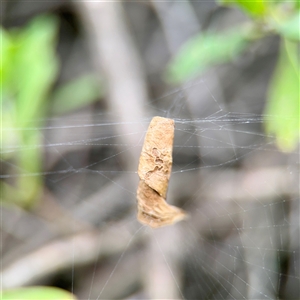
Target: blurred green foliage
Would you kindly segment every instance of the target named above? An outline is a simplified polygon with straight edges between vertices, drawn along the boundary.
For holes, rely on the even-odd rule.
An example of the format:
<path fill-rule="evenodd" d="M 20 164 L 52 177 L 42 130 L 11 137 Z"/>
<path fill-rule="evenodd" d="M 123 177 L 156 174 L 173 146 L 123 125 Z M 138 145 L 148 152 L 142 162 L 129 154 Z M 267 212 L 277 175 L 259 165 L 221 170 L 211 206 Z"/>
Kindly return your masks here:
<path fill-rule="evenodd" d="M 280 20 L 276 23 L 274 23 L 274 26 L 279 33 L 286 38 L 289 39 L 296 41 L 298 40 L 299 42 L 300 26 L 300 10 L 299 9 L 291 18 L 285 19 L 284 17 L 284 21 Z"/>
<path fill-rule="evenodd" d="M 190 40 L 183 46 L 170 63 L 166 71 L 166 80 L 171 83 L 180 83 L 198 76 L 210 67 L 222 63 L 228 62 L 233 58 L 240 54 L 251 42 L 269 35 L 279 35 L 281 38 L 281 46 L 278 61 L 269 88 L 265 111 L 265 127 L 267 132 L 275 135 L 276 139 L 277 145 L 282 151 L 291 151 L 296 148 L 299 141 L 300 129 L 300 117 L 299 104 L 300 100 L 299 91 L 299 72 L 300 8 L 299 0 L 288 1 L 282 0 L 273 0 L 269 1 L 259 0 L 254 1 L 234 0 L 218 0 L 221 5 L 240 7 L 249 17 L 250 21 L 241 26 L 237 29 L 219 33 L 208 32 L 198 35 Z"/>
<path fill-rule="evenodd" d="M 219 3 L 225 5 L 232 5 L 236 6 L 240 8 L 245 12 L 254 17 L 260 17 L 266 14 L 268 9 L 267 1 L 263 0 L 254 0 L 250 1 L 238 0 L 219 0 Z"/>
<path fill-rule="evenodd" d="M 7 161 L 13 167 L 5 171 L 6 175 L 11 176 L 12 180 L 0 182 L 1 196 L 1 202 L 18 205 L 24 207 L 30 207 L 40 198 L 42 190 L 42 178 L 40 174 L 42 167 L 42 147 L 43 141 L 42 134 L 39 128 L 43 127 L 45 120 L 49 113 L 62 114 L 81 107 L 99 99 L 100 95 L 96 78 L 92 75 L 86 75 L 60 86 L 52 93 L 52 87 L 57 78 L 59 69 L 59 62 L 56 56 L 56 40 L 58 29 L 58 20 L 53 16 L 39 16 L 30 21 L 24 28 L 17 28 L 7 31 L 0 27 L 0 32 L 2 41 L 0 49 L 2 58 L 0 68 L 1 84 L 0 82 L 2 119 L 1 142 L 1 161 Z"/>
<path fill-rule="evenodd" d="M 245 31 L 242 29 L 237 29 L 226 33 L 227 34 L 216 34 L 209 32 L 196 36 L 185 44 L 176 56 L 167 71 L 167 76 L 171 81 L 180 82 L 187 80 L 204 71 L 211 66 L 229 61 L 244 49 L 247 44 Z"/>
<path fill-rule="evenodd" d="M 277 135 L 277 143 L 279 148 L 287 151 L 294 148 L 295 144 L 299 136 L 299 90 L 300 86 L 299 75 L 299 64 L 297 54 L 298 45 L 295 43 L 288 40 L 283 40 L 281 46 L 280 55 L 278 62 L 272 81 L 270 85 L 269 94 L 266 110 L 267 114 L 266 127 L 267 132 Z"/>
<path fill-rule="evenodd" d="M 94 76 L 90 74 L 87 74 L 73 80 L 57 88 L 53 93 L 51 98 L 52 106 L 52 112 L 56 115 L 63 114 L 69 112 L 69 111 L 78 109 L 87 105 L 94 102 L 102 96 L 103 86 L 99 87 L 99 80 Z"/>
<path fill-rule="evenodd" d="M 57 75 L 59 66 L 55 53 L 56 34 L 58 27 L 58 22 L 56 18 L 48 16 L 44 16 L 36 18 L 32 21 L 23 29 L 15 29 L 8 32 L 1 28 L 2 45 L 1 43 L 1 53 L 2 61 L 0 69 L 1 81 L 1 92 L 2 124 L 3 128 L 2 133 L 2 142 L 6 149 L 14 149 L 19 146 L 16 156 L 14 151 L 1 151 L 1 160 L 9 160 L 17 167 L 12 171 L 14 176 L 20 173 L 30 174 L 34 176 L 16 176 L 12 184 L 2 183 L 1 187 L 2 191 L 2 200 L 15 203 L 22 206 L 29 206 L 37 198 L 41 191 L 41 178 L 37 175 L 40 171 L 41 165 L 41 151 L 38 146 L 41 142 L 41 136 L 38 129 L 40 120 L 44 118 L 47 109 L 45 100 L 54 81 Z"/>
<path fill-rule="evenodd" d="M 38 286 L 40 287 L 33 287 L 21 288 L 4 291 L 3 292 L 1 300 L 74 300 L 78 299 L 75 296 L 68 292 L 64 290 L 58 288 L 48 287 Z"/>

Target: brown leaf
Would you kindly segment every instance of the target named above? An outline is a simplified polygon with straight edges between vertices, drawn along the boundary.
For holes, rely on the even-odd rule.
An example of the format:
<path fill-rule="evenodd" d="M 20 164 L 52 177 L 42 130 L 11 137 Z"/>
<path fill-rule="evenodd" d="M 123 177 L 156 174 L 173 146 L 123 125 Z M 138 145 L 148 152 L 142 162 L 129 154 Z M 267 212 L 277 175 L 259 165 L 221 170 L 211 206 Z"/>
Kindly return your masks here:
<path fill-rule="evenodd" d="M 138 220 L 142 223 L 155 228 L 172 224 L 185 218 L 186 214 L 184 211 L 174 206 L 169 205 L 165 200 L 167 192 L 169 179 L 171 174 L 172 162 L 172 153 L 174 134 L 174 120 L 160 117 L 154 117 L 150 124 L 145 138 L 143 147 L 140 158 L 138 170 L 140 181 L 137 192 L 138 208 Z"/>

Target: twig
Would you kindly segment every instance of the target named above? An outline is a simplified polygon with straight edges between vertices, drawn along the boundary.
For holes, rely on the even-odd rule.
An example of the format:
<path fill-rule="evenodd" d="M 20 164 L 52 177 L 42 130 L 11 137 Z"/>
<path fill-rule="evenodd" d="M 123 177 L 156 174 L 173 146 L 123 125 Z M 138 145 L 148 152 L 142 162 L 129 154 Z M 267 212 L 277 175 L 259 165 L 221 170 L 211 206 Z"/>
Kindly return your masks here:
<path fill-rule="evenodd" d="M 134 123 L 145 116 L 144 107 L 146 107 L 147 95 L 145 80 L 141 62 L 126 23 L 121 1 L 115 1 L 111 2 L 103 1 L 100 2 L 82 1 L 76 3 L 84 21 L 85 22 L 93 49 L 96 68 L 103 74 L 107 84 L 108 94 L 107 103 L 114 115 L 118 118 L 119 124 L 117 128 L 122 143 L 132 145 L 125 153 L 125 164 L 128 169 L 133 169 L 133 166 L 137 166 L 138 156 L 138 149 L 134 148 L 139 142 L 140 136 L 140 131 L 145 129 L 141 125 L 138 129 Z M 138 134 L 133 135 L 134 131 Z"/>
<path fill-rule="evenodd" d="M 72 266 L 85 265 L 96 260 L 96 258 L 115 254 L 124 251 L 125 248 L 128 248 L 128 241 L 131 237 L 129 227 L 130 223 L 126 222 L 126 224 L 119 224 L 112 226 L 102 232 L 89 231 L 76 234 L 65 239 L 57 240 L 40 248 L 25 256 L 17 260 L 12 264 L 3 270 L 1 274 L 3 288 L 11 288 L 31 284 L 44 277 L 60 270 L 68 268 Z M 139 237 L 133 239 L 129 247 L 134 246 Z"/>

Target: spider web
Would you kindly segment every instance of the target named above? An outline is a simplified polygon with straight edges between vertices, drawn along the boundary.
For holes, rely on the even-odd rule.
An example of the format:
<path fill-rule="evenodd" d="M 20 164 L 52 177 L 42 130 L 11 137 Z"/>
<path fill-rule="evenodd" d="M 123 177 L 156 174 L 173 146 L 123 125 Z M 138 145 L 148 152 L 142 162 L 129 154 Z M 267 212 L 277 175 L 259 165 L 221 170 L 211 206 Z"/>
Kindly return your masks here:
<path fill-rule="evenodd" d="M 149 102 L 146 109 L 151 110 L 151 114 L 175 119 L 175 136 L 173 152 L 173 166 L 167 201 L 188 211 L 189 218 L 174 225 L 154 230 L 137 222 L 136 217 L 136 191 L 138 179 L 137 168 L 138 156 L 132 158 L 137 162 L 128 169 L 125 156 L 140 152 L 151 117 L 145 117 L 120 124 L 119 116 L 106 113 L 101 107 L 97 110 L 72 113 L 66 116 L 41 120 L 41 126 L 18 130 L 40 130 L 43 134 L 44 142 L 33 146 L 45 150 L 45 170 L 34 174 L 24 172 L 14 165 L 18 175 L 4 174 L 0 178 L 7 180 L 20 176 L 42 176 L 46 184 L 46 199 L 60 207 L 47 224 L 34 214 L 30 215 L 32 232 L 25 244 L 16 243 L 18 247 L 24 249 L 28 246 L 28 256 L 16 262 L 2 277 L 4 283 L 19 270 L 20 277 L 15 279 L 23 284 L 35 282 L 39 276 L 58 272 L 48 266 L 39 266 L 38 271 L 33 271 L 37 255 L 31 247 L 41 247 L 55 262 L 53 268 L 61 269 L 61 276 L 70 284 L 69 288 L 80 299 L 280 299 L 297 299 L 299 295 L 299 236 L 298 151 L 288 154 L 281 153 L 274 145 L 274 139 L 263 131 L 263 123 L 266 118 L 273 118 L 263 114 L 263 104 L 258 98 L 247 103 L 244 98 L 227 104 L 217 92 L 211 92 L 210 83 L 203 78 L 188 83 L 187 87 L 170 92 Z M 7 221 L 7 211 L 3 208 L 5 230 L 23 238 L 22 227 L 29 220 L 23 213 L 8 214 L 12 221 Z M 132 126 L 131 134 L 139 141 L 135 144 L 126 143 L 126 136 L 118 135 L 118 126 Z M 32 273 L 23 280 L 24 274 L 19 269 L 22 264 L 32 264 Z M 15 154 L 26 149 L 21 145 L 13 148 L 3 148 L 2 153 L 11 152 Z M 47 249 L 60 249 L 53 257 Z M 64 237 L 62 228 L 73 235 Z M 49 236 L 53 236 L 54 240 L 48 248 Z M 49 230 L 57 225 L 60 230 Z"/>

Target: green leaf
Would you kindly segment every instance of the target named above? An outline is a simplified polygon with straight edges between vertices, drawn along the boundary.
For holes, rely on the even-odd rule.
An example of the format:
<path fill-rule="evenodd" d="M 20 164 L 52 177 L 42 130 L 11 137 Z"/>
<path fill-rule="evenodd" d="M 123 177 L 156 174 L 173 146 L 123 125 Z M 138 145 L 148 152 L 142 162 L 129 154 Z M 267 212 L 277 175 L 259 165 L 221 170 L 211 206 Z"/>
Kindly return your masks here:
<path fill-rule="evenodd" d="M 296 146 L 299 140 L 300 128 L 300 124 L 299 120 L 300 116 L 299 106 L 300 102 L 299 87 L 300 85 L 299 74 L 298 44 L 287 40 L 283 40 L 280 52 L 280 56 L 278 61 L 277 66 L 270 85 L 267 105 L 265 110 L 266 116 L 265 124 L 267 132 L 275 135 L 278 147 L 283 151 L 292 151 Z"/>
<path fill-rule="evenodd" d="M 22 288 L 4 291 L 2 293 L 2 300 L 75 300 L 76 298 L 75 296 L 68 292 L 64 290 L 57 288 L 49 287 L 45 287 L 39 286 L 41 287 L 34 287 Z"/>
<path fill-rule="evenodd" d="M 41 142 L 41 136 L 39 131 L 24 131 L 20 138 L 21 140 L 21 144 L 26 147 L 19 152 L 18 159 L 18 164 L 22 169 L 22 173 L 34 174 L 35 175 L 39 173 L 41 168 L 42 157 L 42 153 L 40 147 L 38 146 Z M 40 198 L 41 194 L 43 180 L 41 176 L 20 176 L 15 183 L 16 190 L 18 190 L 20 197 L 14 197 L 10 200 L 23 207 L 29 207 L 33 204 L 33 200 Z"/>
<path fill-rule="evenodd" d="M 262 0 L 219 0 L 219 3 L 227 5 L 235 5 L 239 7 L 248 14 L 253 17 L 260 17 L 265 15 L 267 11 L 267 5 L 268 1 Z"/>
<path fill-rule="evenodd" d="M 104 94 L 103 90 L 99 86 L 99 82 L 95 76 L 91 75 L 85 75 L 70 82 L 55 90 L 55 91 L 52 97 L 52 104 L 53 102 L 52 110 L 54 114 L 61 114 L 77 109 L 94 102 L 100 98 Z"/>
<path fill-rule="evenodd" d="M 286 38 L 294 40 L 300 40 L 300 12 L 299 10 L 296 14 L 285 21 L 276 26 L 277 31 Z"/>
<path fill-rule="evenodd" d="M 0 47 L 0 55 L 1 59 L 0 64 L 0 74 L 1 78 L 0 83 L 0 88 L 1 92 L 0 103 L 2 103 L 4 98 L 3 92 L 3 88 L 5 87 L 9 77 L 8 70 L 10 69 L 11 55 L 12 42 L 10 37 L 8 33 L 1 27 L 0 28 L 0 36 L 1 40 Z"/>
<path fill-rule="evenodd" d="M 17 164 L 20 172 L 29 173 L 36 175 L 40 173 L 42 157 L 41 150 L 38 146 L 41 142 L 41 137 L 38 131 L 30 130 L 19 130 L 28 126 L 35 127 L 38 119 L 43 119 L 46 111 L 46 99 L 49 91 L 56 77 L 58 69 L 58 61 L 55 54 L 55 42 L 58 25 L 57 18 L 50 16 L 39 16 L 31 21 L 28 25 L 21 29 L 1 30 L 1 36 L 2 40 L 1 47 L 1 100 L 3 135 L 2 136 L 3 143 L 8 147 L 21 146 L 17 153 L 8 153 L 0 156 L 4 159 L 12 158 L 15 164 Z M 3 197 L 13 202 L 23 206 L 30 206 L 35 200 L 39 198 L 42 187 L 42 180 L 41 176 L 21 176 L 12 183 L 12 189 L 8 188 L 4 189 Z"/>
<path fill-rule="evenodd" d="M 197 76 L 211 66 L 227 62 L 236 56 L 245 48 L 246 42 L 246 31 L 239 29 L 241 30 L 235 30 L 225 33 L 214 34 L 212 33 L 205 33 L 197 36 L 188 41 L 180 50 L 179 52 L 171 62 L 167 68 L 166 76 L 166 80 L 173 83 L 182 82 Z"/>
<path fill-rule="evenodd" d="M 18 49 L 15 59 L 15 75 L 14 80 L 17 90 L 17 118 L 19 127 L 26 127 L 35 118 L 43 116 L 44 110 L 45 99 L 50 88 L 56 77 L 58 69 L 58 62 L 55 55 L 55 39 L 58 24 L 57 19 L 51 16 L 42 16 L 35 19 L 23 30 L 18 34 L 17 45 Z"/>

